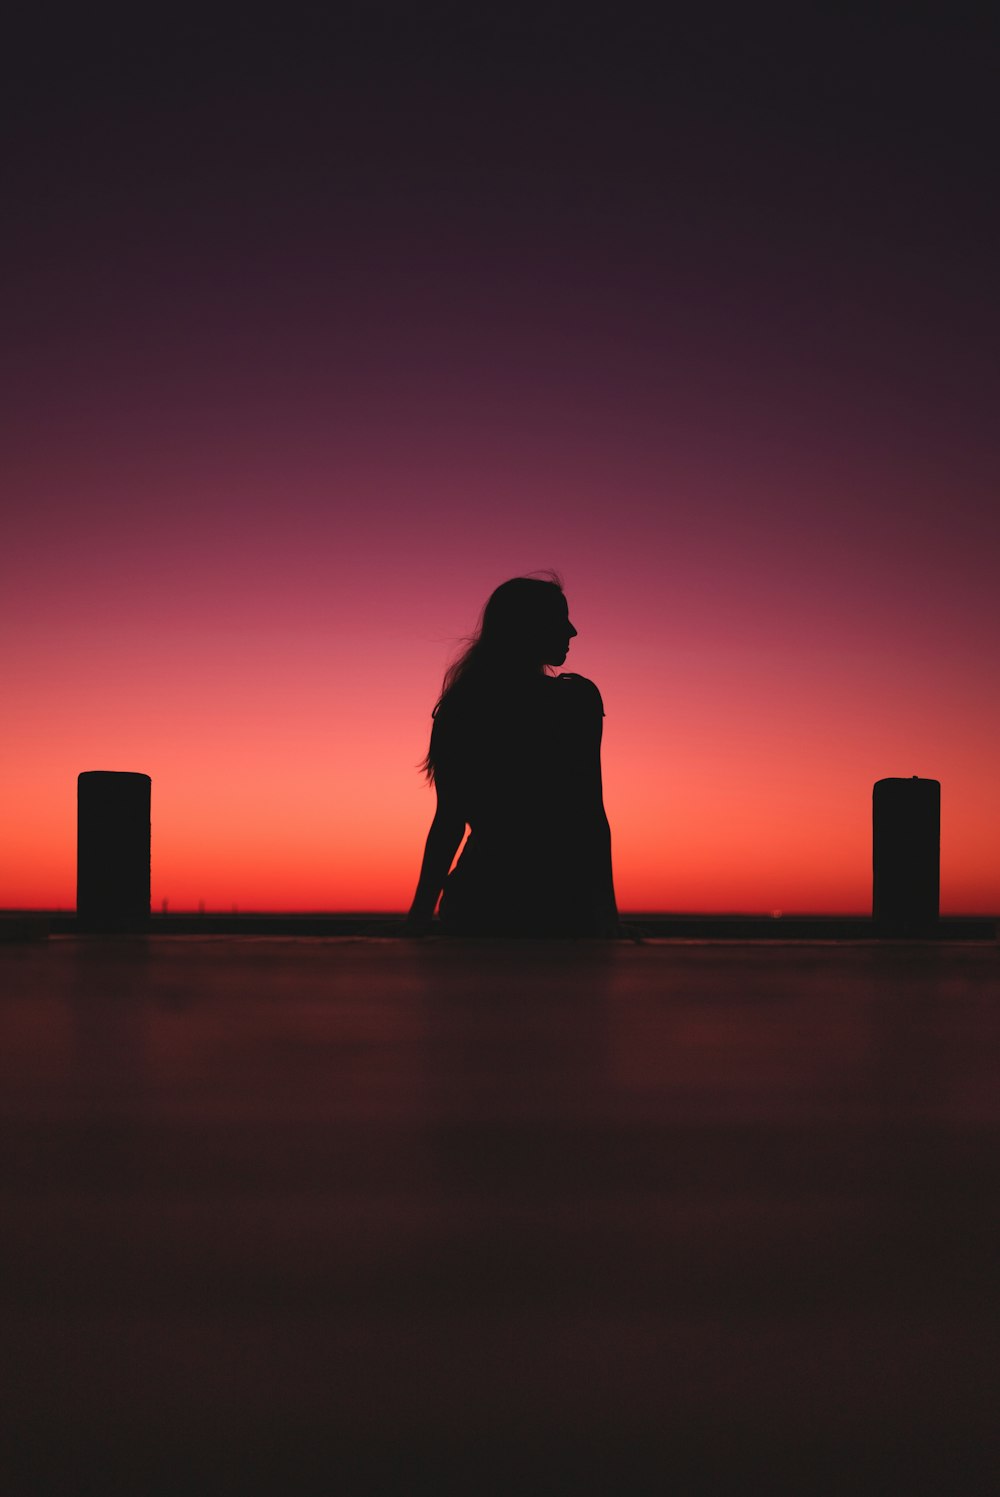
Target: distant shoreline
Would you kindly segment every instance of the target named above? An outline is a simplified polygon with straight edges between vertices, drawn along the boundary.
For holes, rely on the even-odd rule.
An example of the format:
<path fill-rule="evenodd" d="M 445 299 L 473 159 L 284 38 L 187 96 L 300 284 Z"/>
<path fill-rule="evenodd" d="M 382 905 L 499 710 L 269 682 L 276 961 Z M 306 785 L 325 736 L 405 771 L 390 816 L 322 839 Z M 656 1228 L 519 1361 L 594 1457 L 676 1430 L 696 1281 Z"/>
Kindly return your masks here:
<path fill-rule="evenodd" d="M 622 918 L 630 934 L 641 939 L 774 940 L 853 940 L 880 939 L 870 915 L 705 913 L 624 912 Z M 136 929 L 144 935 L 234 935 L 325 936 L 391 938 L 398 935 L 404 913 L 364 912 L 171 911 L 154 913 Z M 0 928 L 13 935 L 23 925 L 26 934 L 49 935 L 88 934 L 73 911 L 56 910 L 0 909 Z M 996 940 L 999 916 L 951 915 L 938 919 L 929 938 L 941 940 Z"/>

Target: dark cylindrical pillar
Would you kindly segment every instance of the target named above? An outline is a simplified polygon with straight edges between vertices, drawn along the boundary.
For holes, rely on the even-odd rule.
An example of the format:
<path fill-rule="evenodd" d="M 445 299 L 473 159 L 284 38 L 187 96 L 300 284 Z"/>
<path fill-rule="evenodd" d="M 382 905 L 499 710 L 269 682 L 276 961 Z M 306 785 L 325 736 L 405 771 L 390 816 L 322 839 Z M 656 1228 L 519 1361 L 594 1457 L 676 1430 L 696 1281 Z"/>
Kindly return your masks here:
<path fill-rule="evenodd" d="M 940 781 L 914 776 L 910 778 L 885 778 L 875 783 L 873 790 L 873 918 L 879 935 L 917 936 L 932 932 L 939 916 L 940 861 Z"/>
<path fill-rule="evenodd" d="M 92 929 L 123 930 L 142 928 L 147 924 L 150 911 L 150 824 L 151 778 L 143 773 L 92 771 L 78 775 L 78 825 L 77 914 L 80 923 Z"/>

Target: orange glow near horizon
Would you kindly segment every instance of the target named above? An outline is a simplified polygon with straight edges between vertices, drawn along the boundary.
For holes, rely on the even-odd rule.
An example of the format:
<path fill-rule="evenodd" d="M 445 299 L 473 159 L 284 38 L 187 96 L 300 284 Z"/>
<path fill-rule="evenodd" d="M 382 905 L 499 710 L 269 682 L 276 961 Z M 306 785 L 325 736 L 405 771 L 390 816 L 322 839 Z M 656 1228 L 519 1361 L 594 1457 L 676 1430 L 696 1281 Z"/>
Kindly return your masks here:
<path fill-rule="evenodd" d="M 202 904 L 209 910 L 402 910 L 409 902 L 434 797 L 396 771 L 396 782 L 357 778 L 350 805 L 304 775 L 294 791 L 268 795 L 259 781 L 228 778 L 210 794 L 196 773 L 176 767 L 172 785 L 169 760 L 154 774 L 152 908 L 193 909 Z M 606 801 L 613 825 L 617 894 L 623 911 L 864 912 L 870 904 L 870 788 L 827 778 L 828 801 L 817 805 L 811 777 L 803 776 L 748 807 L 742 782 L 699 779 L 695 764 L 684 795 L 664 789 L 658 802 L 613 787 L 614 774 L 624 755 L 608 749 Z M 8 842 L 19 849 L 17 876 L 0 884 L 0 906 L 23 908 L 72 908 L 75 902 L 75 777 L 47 805 L 24 785 L 21 818 L 8 820 Z M 993 850 L 984 834 L 981 803 L 949 792 L 944 778 L 941 909 L 947 913 L 995 913 L 999 907 Z M 995 825 L 1000 802 L 991 808 Z"/>
<path fill-rule="evenodd" d="M 865 912 L 870 906 L 870 794 L 877 777 L 918 773 L 942 780 L 942 910 L 994 914 L 1000 907 L 1000 881 L 994 839 L 1000 808 L 990 746 L 1000 737 L 1000 712 L 957 633 L 951 639 L 898 591 L 886 599 L 859 565 L 830 556 L 807 601 L 799 584 L 777 591 L 785 558 L 760 556 L 753 577 L 731 568 L 708 586 L 712 546 L 707 538 L 665 582 L 656 556 L 603 554 L 597 512 L 575 511 L 575 534 L 521 519 L 517 541 L 475 546 L 463 566 L 458 543 L 434 564 L 428 551 L 409 576 L 400 549 L 385 551 L 365 575 L 323 583 L 323 556 L 334 534 L 296 569 L 261 519 L 228 550 L 218 539 L 193 561 L 176 542 L 160 552 L 144 538 L 114 557 L 107 590 L 93 590 L 89 574 L 73 582 L 70 547 L 52 562 L 71 628 L 24 590 L 19 605 L 36 620 L 17 645 L 9 731 L 0 750 L 5 841 L 0 907 L 71 908 L 75 901 L 75 780 L 79 770 L 137 769 L 153 777 L 152 908 L 227 910 L 403 910 L 411 897 L 434 797 L 417 774 L 442 669 L 494 583 L 539 564 L 560 563 L 578 636 L 566 665 L 598 681 L 606 703 L 604 771 L 620 908 L 627 911 Z M 349 538 L 355 555 L 379 555 L 376 543 L 357 533 Z M 845 568 L 853 581 L 851 609 L 840 612 Z M 900 659 L 897 628 L 902 613 L 911 654 Z M 139 585 L 143 555 L 151 559 L 145 592 Z"/>

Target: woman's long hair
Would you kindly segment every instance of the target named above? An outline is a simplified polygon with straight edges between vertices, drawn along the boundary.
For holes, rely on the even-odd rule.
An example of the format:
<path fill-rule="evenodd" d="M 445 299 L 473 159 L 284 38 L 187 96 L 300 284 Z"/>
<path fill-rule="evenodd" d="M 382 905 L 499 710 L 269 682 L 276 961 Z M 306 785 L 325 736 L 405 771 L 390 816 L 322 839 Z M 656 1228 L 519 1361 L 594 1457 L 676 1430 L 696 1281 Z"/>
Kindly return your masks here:
<path fill-rule="evenodd" d="M 551 620 L 553 601 L 564 594 L 562 579 L 553 570 L 542 573 L 512 578 L 496 587 L 484 607 L 475 633 L 466 640 L 463 648 L 445 671 L 441 692 L 431 715 L 436 719 L 443 705 L 457 693 L 531 673 L 546 674 L 547 667 L 538 659 L 537 640 Z M 431 783 L 435 777 L 435 744 L 432 732 L 431 744 L 420 768 Z"/>

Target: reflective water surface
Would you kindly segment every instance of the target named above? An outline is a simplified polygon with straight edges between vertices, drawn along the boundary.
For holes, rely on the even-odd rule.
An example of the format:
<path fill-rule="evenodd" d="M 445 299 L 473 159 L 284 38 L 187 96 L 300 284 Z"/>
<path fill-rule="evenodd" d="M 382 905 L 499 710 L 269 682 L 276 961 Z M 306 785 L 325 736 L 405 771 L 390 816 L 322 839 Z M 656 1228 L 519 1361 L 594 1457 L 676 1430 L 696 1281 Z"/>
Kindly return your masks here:
<path fill-rule="evenodd" d="M 12 1492 L 106 1490 L 407 1492 L 424 1483 L 455 1491 L 777 1491 L 936 1490 L 973 1491 L 994 1459 L 1000 1101 L 1000 965 L 995 944 L 460 943 L 229 937 L 62 938 L 0 949 L 2 1099 L 0 1281 Z"/>

